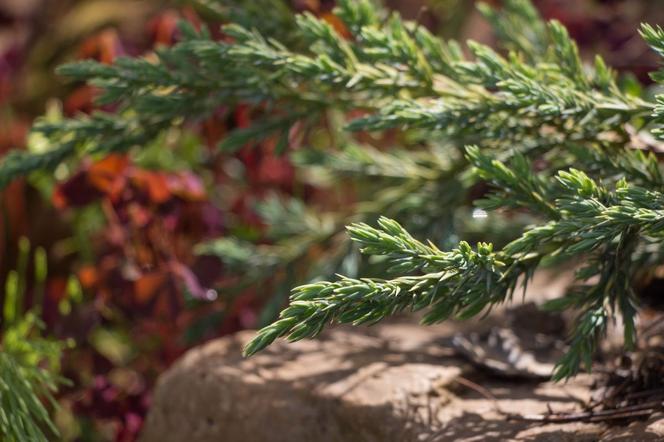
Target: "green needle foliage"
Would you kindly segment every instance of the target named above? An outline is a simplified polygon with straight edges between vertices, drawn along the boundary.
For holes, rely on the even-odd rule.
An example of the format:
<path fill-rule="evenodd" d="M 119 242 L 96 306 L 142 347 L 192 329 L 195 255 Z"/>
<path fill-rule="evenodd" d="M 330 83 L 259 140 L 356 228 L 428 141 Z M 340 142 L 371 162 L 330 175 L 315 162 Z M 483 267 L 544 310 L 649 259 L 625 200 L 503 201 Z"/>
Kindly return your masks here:
<path fill-rule="evenodd" d="M 62 381 L 53 371 L 53 366 L 57 366 L 63 346 L 61 343 L 39 337 L 37 332 L 42 325 L 34 314 L 28 314 L 16 324 L 5 330 L 0 349 L 0 434 L 3 440 L 10 442 L 31 441 L 48 441 L 54 435 L 58 434 L 49 414 L 49 408 L 58 407 L 52 396 Z M 44 368 L 45 361 L 49 368 Z"/>
<path fill-rule="evenodd" d="M 328 22 L 306 13 L 285 21 L 283 34 L 270 27 L 261 9 L 227 9 L 227 1 L 204 1 L 206 9 L 236 21 L 222 28 L 228 39 L 213 42 L 208 32 L 183 25 L 183 42 L 158 51 L 156 59 L 125 58 L 110 66 L 86 62 L 63 66 L 60 73 L 96 85 L 102 92 L 100 103 L 117 105 L 118 111 L 35 126 L 52 142 L 53 150 L 38 155 L 12 153 L 0 163 L 0 186 L 19 176 L 87 156 L 143 147 L 171 127 L 205 118 L 217 109 L 248 102 L 266 109 L 264 118 L 229 135 L 219 148 L 231 152 L 256 139 L 279 135 L 281 147 L 305 173 L 313 170 L 358 181 L 368 190 L 363 202 L 340 214 L 290 223 L 306 212 L 299 206 L 265 212 L 275 220 L 275 246 L 257 247 L 231 238 L 201 246 L 201 252 L 222 255 L 229 266 L 253 265 L 262 269 L 291 268 L 311 244 L 329 242 L 347 219 L 350 236 L 382 278 L 343 277 L 332 282 L 312 282 L 293 290 L 289 306 L 246 347 L 246 354 L 254 354 L 281 336 L 294 340 L 316 336 L 328 323 L 373 323 L 399 311 L 427 310 L 424 323 L 435 323 L 453 317 L 470 318 L 510 299 L 540 266 L 563 261 L 582 262 L 574 289 L 547 307 L 579 311 L 568 351 L 553 374 L 556 379 L 568 378 L 590 364 L 594 350 L 610 319 L 622 314 L 627 346 L 634 344 L 638 300 L 633 287 L 642 269 L 662 264 L 663 182 L 658 160 L 649 148 L 664 138 L 664 94 L 651 101 L 624 92 L 601 57 L 586 65 L 564 27 L 556 21 L 544 22 L 528 0 L 506 0 L 502 10 L 479 6 L 500 40 L 501 51 L 472 41 L 467 43 L 469 58 L 456 41 L 443 41 L 423 27 L 390 13 L 368 0 L 339 0 L 336 12 L 351 36 L 344 36 Z M 287 134 L 295 123 L 311 129 L 320 128 L 323 120 L 332 133 L 330 145 L 288 153 Z M 352 132 L 380 132 L 400 128 L 403 139 L 386 152 L 357 142 Z M 664 29 L 643 24 L 640 34 L 656 52 L 664 56 Z M 468 215 L 477 210 L 492 221 L 477 227 Z M 664 85 L 663 71 L 652 73 L 654 81 Z M 479 237 L 496 243 L 472 245 Z M 477 188 L 490 189 L 477 200 Z M 345 122 L 350 113 L 363 116 Z M 414 237 L 430 238 L 425 244 Z"/>
<path fill-rule="evenodd" d="M 10 272 L 5 287 L 0 344 L 0 437 L 3 441 L 14 442 L 30 441 L 46 442 L 57 436 L 58 432 L 48 411 L 58 406 L 53 396 L 64 380 L 57 374 L 62 350 L 67 346 L 63 342 L 43 337 L 41 333 L 43 326 L 36 311 L 25 313 L 21 312 L 26 284 L 26 271 L 29 252 L 29 243 L 24 237 L 20 243 L 20 252 L 17 270 Z M 41 300 L 46 274 L 46 257 L 43 249 L 37 249 L 34 255 L 35 281 L 35 292 Z"/>

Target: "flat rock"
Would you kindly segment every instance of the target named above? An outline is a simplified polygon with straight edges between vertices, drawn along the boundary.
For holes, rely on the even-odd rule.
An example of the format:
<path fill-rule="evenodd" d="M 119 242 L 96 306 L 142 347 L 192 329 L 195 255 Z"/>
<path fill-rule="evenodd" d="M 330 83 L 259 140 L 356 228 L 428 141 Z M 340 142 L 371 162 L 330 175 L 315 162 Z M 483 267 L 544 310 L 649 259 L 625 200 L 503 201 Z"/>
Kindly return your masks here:
<path fill-rule="evenodd" d="M 659 413 L 652 415 L 647 421 L 635 421 L 625 427 L 615 427 L 608 430 L 603 434 L 603 441 L 610 442 L 647 442 L 664 441 L 664 414 Z"/>
<path fill-rule="evenodd" d="M 508 328 L 523 336 L 538 338 L 538 333 L 565 336 L 564 324 L 525 307 L 502 307 L 481 321 L 450 322 L 428 327 L 397 319 L 368 328 L 335 327 L 322 334 L 320 338 L 291 344 L 281 341 L 248 360 L 240 356 L 242 348 L 254 332 L 243 332 L 211 342 L 188 352 L 159 378 L 140 442 L 386 442 L 488 442 L 645 441 L 664 440 L 664 415 L 653 415 L 649 420 L 637 421 L 625 426 L 583 423 L 545 424 L 506 419 L 506 415 L 542 415 L 551 412 L 579 412 L 581 403 L 590 400 L 592 378 L 586 374 L 558 384 L 525 377 L 499 376 L 454 347 L 454 336 L 484 335 L 496 327 Z M 529 286 L 528 298 L 538 303 L 562 295 L 572 278 L 570 273 L 538 274 Z"/>
<path fill-rule="evenodd" d="M 445 392 L 444 387 L 455 379 L 462 371 L 457 365 L 436 364 L 436 352 L 423 353 L 403 351 L 398 344 L 391 347 L 385 339 L 336 329 L 319 340 L 301 342 L 290 345 L 280 342 L 265 352 L 249 359 L 242 359 L 240 350 L 253 333 L 246 332 L 212 342 L 188 353 L 160 378 L 155 394 L 154 403 L 142 437 L 142 441 L 313 441 L 389 440 L 399 432 L 411 431 L 413 424 L 407 415 L 413 400 Z"/>
<path fill-rule="evenodd" d="M 211 342 L 189 352 L 161 377 L 156 388 L 153 403 L 141 438 L 141 442 L 277 442 L 318 441 L 322 442 L 425 441 L 582 441 L 663 440 L 662 418 L 625 427 L 609 428 L 602 425 L 579 423 L 536 425 L 527 422 L 506 420 L 504 413 L 532 414 L 578 409 L 578 402 L 590 398 L 590 378 L 582 375 L 564 384 L 518 380 L 499 380 L 478 372 L 446 346 L 445 342 L 460 327 L 452 324 L 424 328 L 414 324 L 395 323 L 364 329 L 335 328 L 315 340 L 290 344 L 279 342 L 251 359 L 241 358 L 241 348 L 252 336 L 253 332 L 243 332 Z M 488 399 L 482 389 L 488 390 L 496 399 Z"/>

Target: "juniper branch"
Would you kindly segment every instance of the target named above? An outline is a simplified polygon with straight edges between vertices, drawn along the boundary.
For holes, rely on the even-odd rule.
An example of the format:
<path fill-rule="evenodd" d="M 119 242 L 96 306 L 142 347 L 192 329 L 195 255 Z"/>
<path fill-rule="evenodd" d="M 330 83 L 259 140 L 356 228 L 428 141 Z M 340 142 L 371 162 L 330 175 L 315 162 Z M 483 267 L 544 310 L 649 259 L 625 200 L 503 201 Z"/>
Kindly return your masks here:
<path fill-rule="evenodd" d="M 451 158 L 440 158 L 433 150 L 410 150 L 395 148 L 386 151 L 382 151 L 367 145 L 360 145 L 349 143 L 342 151 L 318 151 L 311 149 L 295 152 L 291 157 L 297 165 L 312 167 L 316 166 L 326 171 L 337 173 L 341 175 L 361 178 L 372 177 L 387 179 L 416 180 L 420 179 L 429 180 L 437 180 L 450 165 L 445 162 Z M 445 151 L 449 156 L 449 151 Z"/>
<path fill-rule="evenodd" d="M 660 26 L 652 26 L 647 24 L 643 24 L 640 31 L 641 35 L 652 48 L 656 52 L 661 56 L 664 57 L 664 29 Z M 660 139 L 664 139 L 664 94 L 661 94 L 656 97 L 657 103 L 654 109 L 653 117 L 657 126 L 653 131 Z M 664 68 L 650 75 L 657 82 L 664 85 Z"/>
<path fill-rule="evenodd" d="M 246 354 L 254 354 L 282 335 L 294 340 L 315 336 L 329 322 L 372 323 L 404 309 L 418 310 L 429 307 L 424 323 L 438 322 L 453 316 L 464 318 L 476 315 L 495 304 L 503 302 L 512 295 L 522 277 L 529 278 L 542 260 L 555 256 L 571 257 L 586 255 L 593 257 L 591 264 L 578 275 L 581 283 L 599 274 L 600 282 L 573 302 L 583 313 L 573 335 L 568 355 L 561 360 L 554 377 L 558 379 L 575 374 L 583 361 L 590 357 L 596 337 L 603 332 L 608 315 L 617 310 L 631 323 L 635 313 L 630 282 L 635 271 L 630 258 L 639 242 L 652 237 L 661 238 L 664 233 L 664 211 L 660 210 L 664 194 L 622 183 L 612 192 L 579 171 L 572 170 L 558 174 L 563 196 L 554 202 L 560 218 L 531 229 L 500 251 L 494 252 L 490 245 L 480 243 L 475 251 L 465 242 L 452 252 L 443 252 L 433 245 L 418 242 L 395 221 L 380 219 L 378 229 L 359 223 L 349 227 L 351 238 L 359 243 L 366 254 L 386 256 L 391 267 L 402 275 L 415 272 L 426 272 L 418 276 L 403 276 L 390 280 L 351 279 L 313 284 L 294 289 L 291 306 L 284 310 L 278 321 L 262 330 L 245 349 Z M 629 342 L 633 340 L 634 329 L 631 325 L 626 333 Z"/>
<path fill-rule="evenodd" d="M 422 254 L 421 246 L 406 240 L 394 238 L 394 244 L 386 244 L 383 251 L 403 267 L 409 264 L 416 268 L 422 265 L 422 261 L 434 260 L 439 272 L 417 276 L 406 276 L 390 280 L 344 278 L 336 282 L 315 283 L 296 288 L 293 292 L 290 306 L 283 311 L 278 321 L 260 331 L 256 337 L 244 350 L 247 355 L 253 354 L 268 345 L 278 337 L 286 335 L 290 341 L 316 336 L 328 322 L 333 321 L 357 325 L 376 322 L 389 315 L 408 309 L 415 311 L 432 305 L 432 314 L 426 316 L 425 321 L 434 322 L 456 313 L 470 317 L 503 292 L 493 288 L 498 285 L 500 262 L 496 261 L 489 245 L 480 245 L 475 252 L 467 243 L 463 243 L 453 252 L 438 252 L 433 255 Z M 363 235 L 373 236 L 381 233 L 366 226 L 356 224 L 353 235 L 356 241 Z M 387 229 L 399 229 L 394 223 L 388 220 L 382 220 Z M 456 303 L 444 298 L 443 294 L 453 297 Z M 412 258 L 410 262 L 404 261 L 404 256 Z"/>
<path fill-rule="evenodd" d="M 144 142 L 182 119 L 201 119 L 221 105 L 231 106 L 239 102 L 286 104 L 293 111 L 292 116 L 269 123 L 266 132 L 286 130 L 299 116 L 317 114 L 328 108 L 383 110 L 377 114 L 351 123 L 350 129 L 376 130 L 404 126 L 444 131 L 446 136 L 482 145 L 513 140 L 542 145 L 557 132 L 563 140 L 572 138 L 583 128 L 590 137 L 617 129 L 635 116 L 660 118 L 662 107 L 622 94 L 617 87 L 612 74 L 599 58 L 593 75 L 587 74 L 581 65 L 576 46 L 560 23 L 552 22 L 548 27 L 538 20 L 528 2 L 508 1 L 505 13 L 489 16 L 500 32 L 520 53 L 511 53 L 506 59 L 484 45 L 469 43 L 476 60 L 465 60 L 457 44 L 439 40 L 422 27 L 394 15 L 383 25 L 378 18 L 383 14 L 368 2 L 340 1 L 338 13 L 353 33 L 353 39 L 346 40 L 328 23 L 309 14 L 297 16 L 296 25 L 301 39 L 311 42 L 314 52 L 293 50 L 274 40 L 236 24 L 226 26 L 225 31 L 234 42 L 213 42 L 206 31 L 183 25 L 184 41 L 171 48 L 159 49 L 156 61 L 143 58 L 119 59 L 112 67 L 86 61 L 62 67 L 59 72 L 78 80 L 90 81 L 101 89 L 100 103 L 117 103 L 124 111 L 114 117 L 117 125 L 128 125 L 126 120 L 151 114 L 151 121 L 141 120 L 141 125 L 156 129 L 135 139 Z M 76 131 L 70 136 L 76 144 L 109 144 L 106 122 L 92 119 L 95 133 Z M 508 23 L 521 22 L 532 18 L 530 44 L 506 31 Z M 657 50 L 660 36 L 656 28 L 644 27 L 642 33 Z M 24 155 L 13 159 L 15 174 L 33 170 L 28 166 L 16 166 L 18 161 L 35 162 Z M 524 62 L 520 57 L 534 53 L 541 54 Z M 242 141 L 256 135 L 258 131 L 242 134 Z M 74 152 L 64 149 L 61 160 Z M 76 122 L 65 121 L 62 130 Z M 396 96 L 402 99 L 386 107 Z M 546 43 L 547 50 L 536 49 Z M 9 174 L 0 181 L 8 182 Z"/>
<path fill-rule="evenodd" d="M 464 242 L 450 252 L 418 241 L 396 222 L 381 218 L 378 230 L 361 223 L 350 227 L 351 236 L 368 253 L 382 256 L 388 266 L 401 275 L 391 279 L 345 279 L 305 286 L 294 291 L 293 302 L 278 322 L 262 331 L 246 351 L 253 353 L 282 335 L 295 339 L 316 335 L 327 322 L 371 323 L 399 310 L 431 307 L 425 322 L 433 322 L 453 316 L 469 317 L 509 298 L 521 277 L 527 279 L 542 260 L 586 256 L 588 264 L 578 275 L 582 285 L 595 277 L 600 281 L 566 301 L 581 311 L 569 354 L 562 361 L 556 376 L 569 376 L 578 370 L 611 315 L 620 311 L 626 319 L 626 341 L 632 339 L 634 255 L 643 253 L 646 243 L 662 243 L 662 177 L 655 157 L 632 152 L 631 127 L 645 127 L 661 138 L 664 125 L 664 97 L 652 102 L 623 93 L 617 85 L 615 75 L 598 56 L 593 67 L 584 66 L 577 47 L 559 22 L 544 23 L 526 0 L 508 0 L 502 13 L 482 9 L 509 50 L 505 55 L 478 43 L 469 42 L 472 59 L 465 58 L 458 44 L 440 40 L 424 28 L 373 6 L 372 2 L 341 0 L 336 11 L 352 35 L 348 39 L 326 21 L 306 13 L 295 18 L 293 28 L 297 43 L 245 23 L 227 25 L 223 30 L 232 40 L 213 42 L 206 31 L 183 26 L 184 41 L 171 48 L 158 50 L 155 59 L 120 59 L 113 67 L 87 62 L 66 66 L 60 71 L 101 88 L 101 102 L 118 105 L 117 115 L 99 114 L 37 127 L 58 147 L 42 156 L 12 154 L 0 164 L 0 184 L 48 164 L 51 168 L 70 157 L 141 147 L 172 126 L 203 118 L 219 107 L 247 103 L 264 105 L 274 113 L 254 126 L 236 132 L 220 147 L 234 149 L 254 138 L 287 131 L 296 120 L 317 117 L 330 110 L 362 110 L 369 115 L 349 123 L 348 130 L 412 129 L 431 145 L 439 141 L 458 150 L 449 162 L 406 160 L 400 168 L 395 155 L 370 153 L 372 160 L 361 159 L 368 150 L 338 154 L 347 161 L 336 170 L 405 181 L 380 193 L 381 209 L 444 223 L 464 201 L 464 194 L 480 178 L 493 187 L 483 207 L 493 210 L 527 210 L 536 224 L 499 251 L 483 243 L 474 249 Z M 664 53 L 664 33 L 660 27 L 642 25 L 641 35 L 660 55 Z M 465 158 L 458 152 L 471 143 L 482 147 L 467 149 Z M 662 72 L 653 74 L 654 81 L 663 82 Z M 385 206 L 384 201 L 399 202 L 392 207 Z M 347 163 L 357 161 L 354 171 Z M 468 178 L 472 166 L 477 174 Z"/>
<path fill-rule="evenodd" d="M 65 346 L 58 342 L 30 336 L 34 328 L 40 326 L 34 315 L 29 315 L 13 327 L 6 330 L 0 346 L 0 414 L 0 435 L 7 441 L 18 442 L 26 439 L 41 442 L 49 440 L 48 435 L 57 435 L 58 431 L 49 415 L 48 407 L 55 403 L 53 395 L 64 380 L 52 372 L 62 350 Z"/>

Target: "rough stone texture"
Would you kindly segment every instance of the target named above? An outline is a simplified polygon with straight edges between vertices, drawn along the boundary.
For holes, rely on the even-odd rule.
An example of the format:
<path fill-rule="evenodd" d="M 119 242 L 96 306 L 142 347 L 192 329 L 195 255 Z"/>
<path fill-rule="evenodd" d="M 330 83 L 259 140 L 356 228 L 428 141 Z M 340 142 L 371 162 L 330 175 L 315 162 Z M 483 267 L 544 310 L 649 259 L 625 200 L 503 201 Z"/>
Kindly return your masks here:
<path fill-rule="evenodd" d="M 318 340 L 287 344 L 281 342 L 251 359 L 242 359 L 241 347 L 253 334 L 246 332 L 212 342 L 189 352 L 160 378 L 141 442 L 264 442 L 440 441 L 640 441 L 661 440 L 664 436 L 664 421 L 661 416 L 626 427 L 608 428 L 602 425 L 581 423 L 534 425 L 519 421 L 508 421 L 496 408 L 508 413 L 531 414 L 546 413 L 548 408 L 558 411 L 578 410 L 578 401 L 589 398 L 589 378 L 581 376 L 565 384 L 557 384 L 495 379 L 479 373 L 447 348 L 444 339 L 461 326 L 453 324 L 427 328 L 412 324 L 396 323 L 369 329 L 334 329 Z M 489 389 L 496 398 L 495 404 L 468 386 L 468 379 Z"/>
<path fill-rule="evenodd" d="M 608 430 L 603 436 L 603 441 L 610 442 L 645 442 L 664 441 L 664 414 L 659 413 L 652 416 L 646 421 L 639 421 L 633 422 L 626 427 L 615 427 Z"/>
<path fill-rule="evenodd" d="M 460 367 L 434 363 L 432 354 L 398 351 L 398 345 L 391 349 L 385 339 L 336 330 L 320 340 L 287 345 L 280 343 L 266 352 L 248 360 L 241 358 L 240 349 L 253 333 L 241 333 L 233 337 L 219 340 L 191 351 L 163 376 L 155 393 L 154 405 L 143 435 L 143 441 L 323 441 L 390 440 L 398 434 L 410 430 L 411 424 L 406 416 L 412 399 L 447 393 L 443 388 L 461 373 Z"/>
<path fill-rule="evenodd" d="M 334 328 L 316 340 L 287 344 L 281 341 L 251 359 L 241 358 L 241 347 L 254 335 L 251 331 L 214 341 L 190 351 L 159 379 L 141 442 L 389 442 L 479 442 L 518 441 L 531 442 L 600 441 L 623 442 L 664 440 L 664 414 L 621 427 L 581 423 L 534 425 L 526 422 L 506 420 L 504 413 L 545 414 L 549 409 L 561 412 L 579 410 L 579 402 L 590 398 L 590 378 L 582 375 L 567 383 L 555 384 L 530 380 L 501 380 L 472 366 L 449 346 L 454 334 L 482 333 L 495 326 L 509 327 L 534 334 L 533 321 L 538 332 L 560 333 L 556 324 L 524 309 L 514 317 L 515 309 L 506 312 L 499 310 L 481 322 L 451 323 L 428 327 L 398 321 L 366 329 Z M 545 300 L 560 296 L 571 279 L 568 273 L 552 275 L 537 275 L 529 290 L 528 299 Z M 495 401 L 478 392 L 477 385 L 489 390 Z"/>

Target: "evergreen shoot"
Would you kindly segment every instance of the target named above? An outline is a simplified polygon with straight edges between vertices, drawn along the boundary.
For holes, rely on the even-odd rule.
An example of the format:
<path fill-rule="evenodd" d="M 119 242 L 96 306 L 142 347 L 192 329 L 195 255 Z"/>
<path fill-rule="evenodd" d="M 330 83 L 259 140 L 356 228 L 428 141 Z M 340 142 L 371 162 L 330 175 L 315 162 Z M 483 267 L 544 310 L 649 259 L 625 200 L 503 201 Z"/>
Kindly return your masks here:
<path fill-rule="evenodd" d="M 576 45 L 559 21 L 544 22 L 528 0 L 507 0 L 502 10 L 479 6 L 501 42 L 500 50 L 470 41 L 465 52 L 459 42 L 442 40 L 425 28 L 386 11 L 369 0 L 340 0 L 334 13 L 343 26 L 306 13 L 284 21 L 279 32 L 265 18 L 267 7 L 239 16 L 218 1 L 219 10 L 236 22 L 223 26 L 224 40 L 214 41 L 207 30 L 182 24 L 182 42 L 158 51 L 155 58 L 122 58 L 111 66 L 89 61 L 63 66 L 59 73 L 78 81 L 86 81 L 100 89 L 99 104 L 114 106 L 116 110 L 58 121 L 41 121 L 33 130 L 49 140 L 50 151 L 12 153 L 0 162 L 0 186 L 32 172 L 52 169 L 85 156 L 140 149 L 171 128 L 206 118 L 218 109 L 247 103 L 265 108 L 262 119 L 227 135 L 218 148 L 232 153 L 255 139 L 276 137 L 280 151 L 290 156 L 304 174 L 349 178 L 366 183 L 370 190 L 364 201 L 343 213 L 323 214 L 297 203 L 267 203 L 263 210 L 276 244 L 258 247 L 229 237 L 201 247 L 201 253 L 219 254 L 230 267 L 255 266 L 246 278 L 256 282 L 266 271 L 286 267 L 303 258 L 311 245 L 336 243 L 344 222 L 353 244 L 370 257 L 370 265 L 352 267 L 379 277 L 331 276 L 346 268 L 354 246 L 347 242 L 328 268 L 317 268 L 291 293 L 290 303 L 275 322 L 262 329 L 244 351 L 250 356 L 282 336 L 292 341 L 314 337 L 329 323 L 372 324 L 398 312 L 425 310 L 423 323 L 430 324 L 453 318 L 469 319 L 513 298 L 540 267 L 558 262 L 584 263 L 576 272 L 576 284 L 565 297 L 547 304 L 551 309 L 573 309 L 579 313 L 566 355 L 559 362 L 553 378 L 564 379 L 591 365 L 593 352 L 612 318 L 622 316 L 626 346 L 634 345 L 638 302 L 634 287 L 642 270 L 662 264 L 664 237 L 664 182 L 655 152 L 664 138 L 664 95 L 649 99 L 622 90 L 615 74 L 598 55 L 592 64 L 583 63 Z M 324 126 L 333 133 L 329 146 L 289 150 L 289 133 L 296 124 L 311 128 Z M 357 132 L 377 134 L 399 129 L 402 141 L 388 151 L 358 141 Z M 664 57 L 664 29 L 644 23 L 640 33 L 652 49 Z M 469 218 L 478 210 L 493 221 L 478 229 Z M 652 79 L 664 87 L 664 70 L 653 73 Z M 490 189 L 476 199 L 478 186 Z"/>
<path fill-rule="evenodd" d="M 22 238 L 19 251 L 18 268 L 10 272 L 6 281 L 0 342 L 0 439 L 9 442 L 20 442 L 28 440 L 38 442 L 47 442 L 59 434 L 49 413 L 58 406 L 53 396 L 64 380 L 57 374 L 60 362 L 61 353 L 66 346 L 64 342 L 44 337 L 41 331 L 43 327 L 37 311 L 22 312 L 21 307 L 25 298 L 27 261 L 29 256 L 29 244 L 27 239 Z M 42 297 L 46 275 L 46 260 L 45 251 L 39 247 L 34 255 L 35 280 L 36 292 Z"/>

